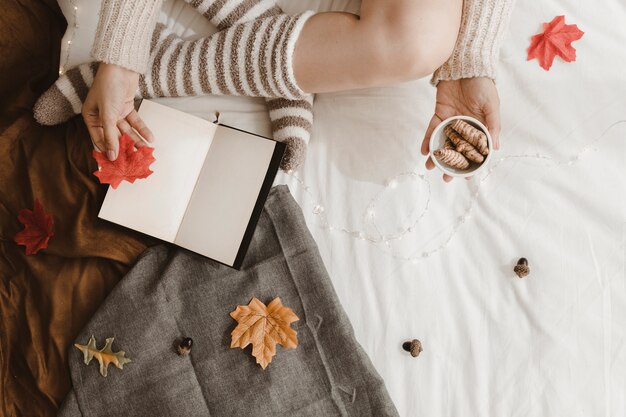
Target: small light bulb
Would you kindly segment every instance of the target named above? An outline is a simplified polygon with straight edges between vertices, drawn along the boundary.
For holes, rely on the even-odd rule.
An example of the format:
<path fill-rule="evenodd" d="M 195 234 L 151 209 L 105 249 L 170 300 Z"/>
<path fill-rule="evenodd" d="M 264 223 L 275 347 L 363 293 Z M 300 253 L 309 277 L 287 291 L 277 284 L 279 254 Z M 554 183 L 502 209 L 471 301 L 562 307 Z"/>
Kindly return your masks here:
<path fill-rule="evenodd" d="M 75 11 L 79 9 L 78 8 L 77 6 L 74 6 L 74 9 Z"/>
<path fill-rule="evenodd" d="M 66 42 L 69 44 L 70 44 L 73 42 L 70 40 Z"/>

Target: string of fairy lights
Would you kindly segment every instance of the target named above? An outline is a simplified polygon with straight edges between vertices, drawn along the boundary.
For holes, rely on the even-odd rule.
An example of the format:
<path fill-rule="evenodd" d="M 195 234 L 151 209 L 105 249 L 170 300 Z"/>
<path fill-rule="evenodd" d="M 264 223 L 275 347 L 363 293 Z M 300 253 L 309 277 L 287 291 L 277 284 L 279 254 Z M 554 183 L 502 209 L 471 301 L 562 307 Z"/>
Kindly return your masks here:
<path fill-rule="evenodd" d="M 484 175 L 478 180 L 476 188 L 473 192 L 465 209 L 455 221 L 448 234 L 440 245 L 413 256 L 407 256 L 400 254 L 393 249 L 392 243 L 402 240 L 406 235 L 416 230 L 419 224 L 427 213 L 431 202 L 431 187 L 428 178 L 424 175 L 415 171 L 402 172 L 388 179 L 382 189 L 368 202 L 363 219 L 363 224 L 376 231 L 376 234 L 368 233 L 366 229 L 357 229 L 331 224 L 326 208 L 319 199 L 315 197 L 309 185 L 294 172 L 288 173 L 307 195 L 313 207 L 312 212 L 319 220 L 321 228 L 329 232 L 342 234 L 354 239 L 368 242 L 397 260 L 408 262 L 418 263 L 443 250 L 448 246 L 461 227 L 471 218 L 472 212 L 481 193 L 481 187 L 494 171 L 506 161 L 519 160 L 538 160 L 552 164 L 554 167 L 571 166 L 579 162 L 583 156 L 594 149 L 595 144 L 601 140 L 611 129 L 621 124 L 626 124 L 626 120 L 618 120 L 610 125 L 597 137 L 581 148 L 577 154 L 567 160 L 558 160 L 540 153 L 534 154 L 512 155 L 502 157 L 496 160 Z M 390 190 L 396 189 L 399 183 L 407 180 L 425 182 L 426 188 L 424 207 L 408 226 L 400 227 L 398 232 L 390 234 L 383 234 L 377 222 L 377 205 L 382 195 Z"/>
<path fill-rule="evenodd" d="M 62 47 L 64 50 L 63 59 L 60 65 L 59 70 L 59 75 L 63 75 L 66 69 L 69 62 L 71 52 L 71 48 L 76 36 L 76 32 L 79 27 L 77 16 L 78 12 L 78 8 L 76 0 L 70 0 L 70 4 L 72 16 L 71 17 L 71 22 L 68 22 L 68 27 L 70 28 L 66 33 L 64 43 Z"/>
<path fill-rule="evenodd" d="M 314 195 L 310 187 L 294 172 L 288 173 L 307 195 L 313 206 L 312 213 L 320 219 L 320 226 L 328 232 L 344 234 L 351 238 L 367 242 L 380 248 L 386 253 L 395 259 L 414 263 L 424 260 L 446 248 L 460 229 L 471 217 L 472 212 L 480 195 L 482 185 L 502 163 L 512 160 L 541 160 L 552 164 L 556 167 L 565 165 L 570 166 L 580 161 L 585 154 L 593 149 L 594 144 L 601 140 L 611 129 L 620 124 L 625 124 L 626 120 L 618 120 L 609 126 L 597 137 L 586 145 L 573 157 L 563 161 L 559 161 L 552 157 L 540 154 L 510 155 L 497 159 L 483 176 L 479 179 L 466 208 L 454 223 L 448 234 L 441 244 L 416 256 L 409 256 L 401 255 L 393 249 L 392 243 L 400 241 L 408 234 L 414 232 L 428 212 L 431 201 L 431 185 L 429 179 L 423 174 L 416 171 L 402 172 L 388 179 L 382 189 L 368 203 L 361 222 L 371 230 L 375 230 L 376 234 L 368 233 L 366 229 L 355 229 L 331 224 L 325 206 Z M 397 232 L 386 234 L 382 232 L 377 220 L 377 208 L 379 200 L 387 191 L 396 189 L 399 183 L 404 181 L 424 182 L 426 189 L 426 199 L 422 209 L 408 226 L 400 227 Z M 78 20 L 78 6 L 76 0 L 70 0 L 71 22 L 67 23 L 70 29 L 66 33 L 63 47 L 64 51 L 62 61 L 59 68 L 59 75 L 64 74 L 70 59 L 72 45 L 79 27 Z"/>

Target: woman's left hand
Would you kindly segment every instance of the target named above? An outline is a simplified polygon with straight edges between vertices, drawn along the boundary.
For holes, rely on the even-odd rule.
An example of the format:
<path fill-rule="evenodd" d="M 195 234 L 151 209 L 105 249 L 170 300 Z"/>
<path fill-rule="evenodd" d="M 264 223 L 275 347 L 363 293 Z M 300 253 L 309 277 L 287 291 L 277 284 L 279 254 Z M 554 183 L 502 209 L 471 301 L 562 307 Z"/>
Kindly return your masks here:
<path fill-rule="evenodd" d="M 426 131 L 421 148 L 422 155 L 429 155 L 429 143 L 431 135 L 437 125 L 447 118 L 458 115 L 465 115 L 474 117 L 486 125 L 493 140 L 495 150 L 499 150 L 500 116 L 500 103 L 495 83 L 492 79 L 483 77 L 446 81 L 440 81 L 437 86 L 436 103 L 434 114 Z M 432 170 L 435 166 L 430 156 L 426 162 L 426 168 Z M 449 182 L 454 178 L 444 174 L 444 181 Z"/>

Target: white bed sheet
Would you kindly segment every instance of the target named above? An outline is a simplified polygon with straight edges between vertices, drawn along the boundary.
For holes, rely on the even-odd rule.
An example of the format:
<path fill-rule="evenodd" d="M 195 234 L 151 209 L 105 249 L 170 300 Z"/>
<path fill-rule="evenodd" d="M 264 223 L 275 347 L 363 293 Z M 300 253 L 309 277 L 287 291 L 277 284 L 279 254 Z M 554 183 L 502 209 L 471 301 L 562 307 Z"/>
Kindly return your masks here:
<path fill-rule="evenodd" d="M 479 178 L 443 183 L 438 172 L 427 172 L 418 149 L 434 103 L 434 89 L 424 80 L 391 87 L 316 96 L 315 125 L 305 166 L 296 174 L 308 188 L 291 176 L 280 174 L 278 183 L 287 183 L 301 207 L 357 337 L 383 378 L 401 416 L 626 416 L 626 187 L 625 183 L 626 133 L 626 114 L 626 3 L 622 0 L 591 2 L 559 0 L 535 1 L 518 1 L 501 55 L 497 80 L 502 103 L 502 149 L 495 158 L 526 154 L 534 157 L 507 159 Z M 197 97 L 159 100 L 163 103 L 212 120 L 215 111 L 221 112 L 221 122 L 266 135 L 271 134 L 263 100 L 225 97 Z M 577 61 L 569 64 L 557 59 L 549 73 L 525 58 L 530 36 L 541 30 L 541 23 L 565 13 L 567 23 L 576 23 L 586 34 L 576 43 Z M 378 245 L 327 227 L 323 215 L 334 228 L 350 228 L 377 238 L 375 227 L 387 236 L 407 227 L 423 212 L 423 218 L 400 240 Z M 308 8 L 358 11 L 359 1 L 280 1 L 290 13 Z M 165 17 L 170 25 L 189 27 L 189 14 L 170 1 Z M 418 337 L 425 350 L 416 360 L 401 350 L 402 341 Z M 532 273 L 520 281 L 511 270 L 520 256 L 529 258 Z M 419 256 L 442 245 L 449 238 L 449 245 L 423 260 L 409 261 L 395 258 Z M 556 165 L 535 155 L 567 162 L 588 146 L 589 150 L 571 165 Z M 397 178 L 395 189 L 387 181 L 406 171 L 425 175 L 424 180 L 410 176 Z M 479 191 L 470 217 L 456 229 L 459 220 Z M 369 217 L 368 204 L 378 195 L 374 218 Z"/>

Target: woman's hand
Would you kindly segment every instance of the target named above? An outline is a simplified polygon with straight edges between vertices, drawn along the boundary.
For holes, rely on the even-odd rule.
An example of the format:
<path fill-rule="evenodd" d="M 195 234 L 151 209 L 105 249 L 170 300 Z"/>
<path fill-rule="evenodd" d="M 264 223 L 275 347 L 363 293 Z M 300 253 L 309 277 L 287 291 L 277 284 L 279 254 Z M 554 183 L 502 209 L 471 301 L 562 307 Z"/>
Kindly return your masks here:
<path fill-rule="evenodd" d="M 483 77 L 446 81 L 440 81 L 437 86 L 435 112 L 426 131 L 420 152 L 426 156 L 429 152 L 429 143 L 431 135 L 436 126 L 448 117 L 459 115 L 471 116 L 482 122 L 488 129 L 494 143 L 494 149 L 498 150 L 500 146 L 499 142 L 500 122 L 499 98 L 495 84 L 492 79 Z M 435 166 L 430 156 L 426 162 L 426 168 L 432 170 Z M 449 182 L 454 178 L 444 174 L 444 181 Z"/>
<path fill-rule="evenodd" d="M 82 109 L 83 118 L 95 147 L 102 152 L 106 152 L 108 159 L 113 160 L 117 159 L 119 148 L 119 138 L 124 132 L 132 137 L 137 147 L 145 145 L 138 133 L 149 142 L 153 141 L 153 135 L 134 109 L 133 102 L 139 79 L 139 74 L 135 72 L 116 65 L 101 63 Z"/>

